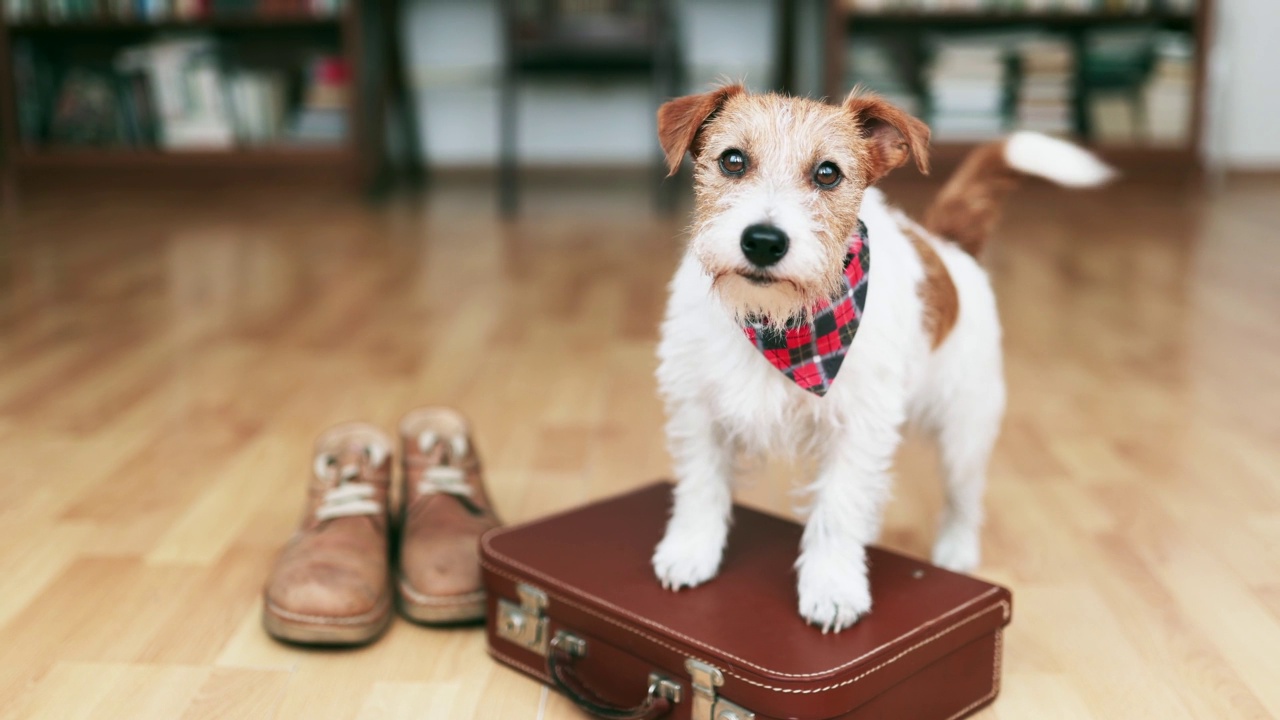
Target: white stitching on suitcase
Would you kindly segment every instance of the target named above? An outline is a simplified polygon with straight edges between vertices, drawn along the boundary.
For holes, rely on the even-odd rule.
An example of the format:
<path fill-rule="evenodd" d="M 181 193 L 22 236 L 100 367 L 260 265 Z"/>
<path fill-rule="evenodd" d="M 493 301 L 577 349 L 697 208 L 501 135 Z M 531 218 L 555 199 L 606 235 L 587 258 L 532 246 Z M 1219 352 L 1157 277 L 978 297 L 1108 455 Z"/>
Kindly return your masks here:
<path fill-rule="evenodd" d="M 880 646 L 846 663 L 824 671 L 801 674 L 784 673 L 760 666 L 694 639 L 665 626 L 654 624 L 660 629 L 691 644 L 761 671 L 785 678 L 805 678 L 821 676 L 836 672 L 857 663 L 927 627 L 931 622 L 923 624 Z M 489 536 L 485 535 L 482 540 L 485 549 L 490 555 L 501 558 L 506 562 L 530 575 L 536 576 L 548 584 L 592 599 L 618 613 L 645 624 L 644 619 L 630 612 L 567 585 L 495 551 L 489 543 Z M 942 615 L 939 619 L 955 614 L 997 592 L 1000 588 L 992 587 L 988 591 Z M 561 601 L 597 616 L 611 623 L 642 635 L 648 636 L 595 611 L 561 597 Z M 483 566 L 517 583 L 524 581 L 507 574 L 492 566 L 482 562 Z M 1001 605 L 1005 608 L 1003 619 L 1007 621 L 1009 616 L 1008 603 L 1002 600 Z M 676 652 L 681 651 L 650 638 Z"/>
<path fill-rule="evenodd" d="M 992 610 L 999 609 L 1004 610 L 1007 604 L 1004 600 L 998 605 L 989 607 L 942 631 L 912 646 L 874 667 L 848 680 L 820 688 L 803 690 L 799 689 L 790 689 L 773 687 L 730 672 L 746 683 L 784 693 L 797 694 L 808 694 L 826 691 L 852 684 L 907 655 L 912 652 L 988 613 Z"/>
<path fill-rule="evenodd" d="M 974 709 L 991 701 L 998 695 L 1000 687 L 999 682 L 1002 657 L 1002 630 L 997 630 L 995 634 L 995 659 L 993 665 L 993 674 L 992 689 L 985 695 L 951 716 L 946 720 L 955 720 L 966 715 Z"/>
<path fill-rule="evenodd" d="M 1003 618 L 1007 619 L 1009 614 L 1009 602 L 1002 600 L 997 604 L 978 612 L 901 652 L 893 657 L 849 680 L 815 689 L 803 689 L 781 688 L 756 681 L 727 669 L 721 670 L 749 684 L 786 694 L 812 694 L 849 685 L 900 659 L 907 654 L 959 628 L 996 609 L 1001 609 Z M 599 618 L 609 623 L 645 638 L 656 644 L 680 655 L 685 652 L 659 639 L 582 605 L 559 596 L 555 596 L 556 600 Z M 778 673 L 740 659 L 716 649 L 708 649 L 752 667 L 784 677 L 803 678 L 837 671 L 857 662 L 879 650 L 875 650 L 824 673 L 796 674 Z M 516 583 L 524 581 L 485 563 L 485 568 Z M 676 635 L 702 647 L 706 646 L 668 629 L 664 628 Z M 899 637 L 895 642 L 917 631 L 917 628 Z M 526 572 L 537 573 L 521 566 Z M 995 588 L 978 598 L 994 592 Z M 566 586 L 551 581 L 562 588 Z M 971 602 L 962 607 L 967 607 Z"/>
<path fill-rule="evenodd" d="M 946 720 L 955 720 L 966 715 L 976 707 L 984 705 L 1000 694 L 1000 672 L 1001 662 L 1005 654 L 1005 634 L 996 629 L 996 661 L 992 662 L 991 681 L 991 691 L 967 705 L 954 715 L 949 716 Z M 524 671 L 535 678 L 546 684 L 550 684 L 550 679 L 537 667 L 528 665 L 490 647 L 488 653 L 500 661 Z"/>

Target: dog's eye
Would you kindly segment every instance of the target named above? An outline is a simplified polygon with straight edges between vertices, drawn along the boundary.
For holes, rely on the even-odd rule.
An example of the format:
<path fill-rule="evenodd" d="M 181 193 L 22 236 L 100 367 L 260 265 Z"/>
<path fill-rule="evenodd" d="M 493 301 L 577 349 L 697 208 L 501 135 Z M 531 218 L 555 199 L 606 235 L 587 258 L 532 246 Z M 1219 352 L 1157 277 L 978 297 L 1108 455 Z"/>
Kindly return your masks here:
<path fill-rule="evenodd" d="M 743 174 L 746 168 L 746 158 L 743 152 L 736 149 L 728 149 L 720 156 L 719 163 L 721 169 L 726 175 L 737 176 Z"/>
<path fill-rule="evenodd" d="M 822 163 L 815 169 L 813 177 L 815 182 L 821 187 L 825 189 L 829 189 L 838 185 L 842 178 L 842 173 L 834 163 L 828 161 Z"/>

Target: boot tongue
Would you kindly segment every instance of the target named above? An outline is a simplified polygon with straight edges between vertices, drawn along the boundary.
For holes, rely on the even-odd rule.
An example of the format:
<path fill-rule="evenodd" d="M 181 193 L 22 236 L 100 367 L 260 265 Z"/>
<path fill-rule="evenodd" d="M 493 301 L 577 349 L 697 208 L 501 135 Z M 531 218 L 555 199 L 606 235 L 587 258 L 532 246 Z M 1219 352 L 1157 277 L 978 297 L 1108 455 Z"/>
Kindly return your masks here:
<path fill-rule="evenodd" d="M 375 456 L 378 452 L 373 448 L 357 441 L 348 441 L 339 446 L 317 456 L 315 474 L 322 479 L 344 482 L 356 481 L 361 479 L 365 471 L 370 465 L 377 464 Z"/>
<path fill-rule="evenodd" d="M 434 430 L 427 430 L 419 434 L 416 442 L 419 450 L 423 455 L 423 459 L 432 464 L 446 464 L 455 463 L 465 458 L 469 450 L 469 443 L 465 435 L 443 436 Z"/>
<path fill-rule="evenodd" d="M 343 446 L 339 451 L 336 456 L 340 477 L 344 480 L 357 480 L 365 467 L 370 463 L 371 459 L 367 446 L 356 443 L 351 443 Z"/>

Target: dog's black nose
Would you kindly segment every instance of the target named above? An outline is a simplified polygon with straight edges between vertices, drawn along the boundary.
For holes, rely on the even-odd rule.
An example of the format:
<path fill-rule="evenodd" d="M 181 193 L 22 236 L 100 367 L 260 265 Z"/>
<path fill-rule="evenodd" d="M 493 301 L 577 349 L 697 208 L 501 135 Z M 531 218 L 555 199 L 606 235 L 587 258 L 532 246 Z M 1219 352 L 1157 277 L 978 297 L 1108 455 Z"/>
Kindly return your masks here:
<path fill-rule="evenodd" d="M 757 267 L 768 267 L 780 261 L 787 253 L 789 246 L 789 237 L 780 229 L 772 225 L 756 224 L 746 228 L 742 235 L 740 245 L 744 256 Z"/>

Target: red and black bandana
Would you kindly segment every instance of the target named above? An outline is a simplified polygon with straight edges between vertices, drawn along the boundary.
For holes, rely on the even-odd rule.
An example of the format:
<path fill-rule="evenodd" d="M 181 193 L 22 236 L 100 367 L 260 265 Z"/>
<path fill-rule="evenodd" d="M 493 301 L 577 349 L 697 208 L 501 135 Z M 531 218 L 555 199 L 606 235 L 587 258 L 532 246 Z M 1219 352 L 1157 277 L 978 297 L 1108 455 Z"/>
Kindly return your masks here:
<path fill-rule="evenodd" d="M 845 260 L 844 284 L 840 292 L 832 299 L 818 303 L 812 308 L 809 319 L 794 318 L 781 327 L 758 318 L 746 318 L 742 327 L 744 334 L 771 364 L 802 388 L 822 397 L 827 393 L 839 370 L 858 329 L 863 312 L 868 287 L 870 262 L 869 242 L 865 225 L 860 220 L 850 240 Z"/>

